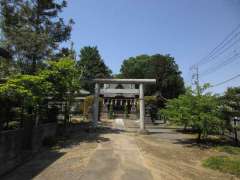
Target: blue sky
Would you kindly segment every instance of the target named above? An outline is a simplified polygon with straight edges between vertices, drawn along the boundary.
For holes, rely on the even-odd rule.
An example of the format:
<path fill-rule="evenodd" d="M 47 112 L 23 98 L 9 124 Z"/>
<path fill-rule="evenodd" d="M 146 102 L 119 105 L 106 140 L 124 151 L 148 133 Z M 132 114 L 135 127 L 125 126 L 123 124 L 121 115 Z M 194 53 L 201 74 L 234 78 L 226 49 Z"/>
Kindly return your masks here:
<path fill-rule="evenodd" d="M 63 10 L 62 16 L 66 20 L 72 17 L 75 22 L 72 33 L 72 40 L 78 53 L 83 46 L 97 46 L 106 64 L 111 68 L 114 73 L 118 73 L 123 60 L 129 57 L 144 54 L 170 54 L 174 57 L 182 72 L 185 82 L 190 83 L 191 77 L 189 69 L 190 66 L 205 56 L 231 32 L 240 22 L 240 0 L 146 0 L 69 0 L 67 8 Z M 200 77 L 201 82 L 209 82 L 213 84 L 220 82 L 233 76 L 240 73 L 240 58 L 236 62 L 208 76 Z M 239 85 L 240 78 L 212 89 L 215 92 L 223 92 L 226 87 Z M 215 64 L 208 64 L 199 70 L 210 67 Z M 240 46 L 234 48 L 240 49 Z"/>

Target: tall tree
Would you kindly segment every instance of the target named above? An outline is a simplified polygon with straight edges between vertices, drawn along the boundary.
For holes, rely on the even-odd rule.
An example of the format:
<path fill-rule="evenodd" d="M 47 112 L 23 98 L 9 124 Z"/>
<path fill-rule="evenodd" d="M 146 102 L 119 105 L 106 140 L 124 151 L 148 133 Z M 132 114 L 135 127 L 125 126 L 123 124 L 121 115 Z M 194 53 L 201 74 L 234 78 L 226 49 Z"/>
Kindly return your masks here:
<path fill-rule="evenodd" d="M 82 76 L 84 80 L 84 82 L 82 82 L 82 87 L 87 90 L 91 92 L 94 92 L 94 85 L 91 81 L 92 79 L 97 78 L 108 78 L 110 77 L 112 72 L 111 71 L 106 65 L 101 57 L 101 56 L 97 48 L 98 47 L 94 47 L 86 46 L 88 47 L 83 47 L 80 51 L 80 60 L 78 64 L 78 65 L 82 70 L 83 68 L 83 74 Z"/>
<path fill-rule="evenodd" d="M 70 48 L 66 47 L 61 48 L 59 52 L 55 54 L 56 55 L 52 58 L 58 60 L 64 57 L 70 57 L 72 59 L 76 60 L 76 52 L 74 48 L 74 44 L 75 43 L 71 42 Z"/>
<path fill-rule="evenodd" d="M 183 93 L 185 89 L 184 87 L 184 83 L 183 79 L 181 75 L 181 71 L 179 70 L 178 66 L 175 61 L 174 58 L 169 55 L 163 55 L 157 54 L 152 56 L 144 55 L 139 56 L 135 57 L 131 57 L 128 59 L 124 60 L 120 70 L 122 79 L 123 78 L 155 78 L 157 81 L 157 85 L 151 86 L 150 86 L 146 89 L 146 93 L 147 95 L 151 95 L 157 92 L 163 96 L 165 98 L 174 98 Z"/>
<path fill-rule="evenodd" d="M 197 131 L 198 135 L 198 140 L 205 139 L 211 133 L 215 133 L 219 134 L 221 130 L 223 121 L 220 117 L 220 113 L 219 109 L 220 105 L 216 95 L 212 95 L 211 93 L 203 93 L 210 85 L 206 84 L 202 86 L 199 86 L 200 94 L 197 90 L 191 91 L 189 88 L 184 95 L 181 95 L 177 98 L 172 99 L 167 101 L 166 108 L 159 111 L 164 114 L 169 120 L 180 125 L 184 125 L 184 127 L 190 126 Z"/>
<path fill-rule="evenodd" d="M 37 72 L 38 68 L 43 65 L 43 59 L 51 57 L 55 53 L 58 48 L 60 43 L 64 41 L 69 40 L 73 22 L 71 19 L 66 25 L 63 20 L 63 19 L 58 16 L 61 11 L 67 5 L 65 0 L 61 1 L 53 0 L 0 0 L 1 22 L 1 30 L 3 34 L 3 39 L 5 43 L 6 48 L 9 49 L 20 66 L 23 73 L 33 74 Z"/>
<path fill-rule="evenodd" d="M 226 125 L 230 131 L 232 131 L 234 134 L 234 138 L 237 145 L 239 142 L 238 136 L 238 132 L 240 128 L 239 124 L 236 122 L 240 116 L 240 87 L 235 87 L 233 88 L 228 88 L 223 97 L 221 98 L 222 102 L 222 109 Z"/>
<path fill-rule="evenodd" d="M 69 123 L 70 108 L 73 102 L 75 94 L 79 89 L 81 85 L 81 69 L 77 68 L 77 65 L 75 60 L 70 57 L 65 57 L 57 61 L 53 61 L 49 62 L 49 67 L 40 72 L 40 76 L 42 77 L 53 84 L 54 91 L 52 95 L 54 99 L 59 101 L 63 101 L 65 102 L 64 119 L 64 124 L 66 125 L 68 121 Z"/>
<path fill-rule="evenodd" d="M 12 60 L 10 53 L 4 49 L 0 47 L 0 79 L 5 78 L 10 75 L 12 74 L 16 74 L 17 73 L 15 65 L 13 61 Z"/>

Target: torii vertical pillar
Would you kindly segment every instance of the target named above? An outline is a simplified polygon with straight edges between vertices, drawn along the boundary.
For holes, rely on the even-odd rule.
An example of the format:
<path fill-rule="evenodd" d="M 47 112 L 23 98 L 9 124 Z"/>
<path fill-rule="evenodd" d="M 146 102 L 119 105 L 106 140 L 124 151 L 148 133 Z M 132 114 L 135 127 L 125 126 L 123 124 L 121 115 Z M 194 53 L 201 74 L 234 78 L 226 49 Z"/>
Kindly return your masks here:
<path fill-rule="evenodd" d="M 144 97 L 144 85 L 142 82 L 139 86 L 139 93 L 140 109 L 140 131 L 145 131 L 145 126 L 144 122 L 145 112 Z"/>
<path fill-rule="evenodd" d="M 97 83 L 95 85 L 95 93 L 94 97 L 93 112 L 93 127 L 96 128 L 97 126 L 99 114 L 99 97 L 100 89 L 100 85 L 101 84 Z"/>

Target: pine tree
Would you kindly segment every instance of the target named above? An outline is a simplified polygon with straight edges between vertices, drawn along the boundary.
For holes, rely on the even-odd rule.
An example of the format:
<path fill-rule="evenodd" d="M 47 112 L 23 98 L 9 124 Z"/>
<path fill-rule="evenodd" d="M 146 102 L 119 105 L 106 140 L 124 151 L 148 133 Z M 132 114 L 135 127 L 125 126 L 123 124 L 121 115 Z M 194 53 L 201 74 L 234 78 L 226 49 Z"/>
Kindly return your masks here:
<path fill-rule="evenodd" d="M 1 0 L 0 4 L 1 18 L 1 30 L 3 34 L 3 39 L 5 45 L 8 50 L 10 50 L 21 69 L 23 73 L 33 74 L 37 72 L 39 68 L 43 65 L 43 60 L 48 58 L 54 55 L 58 49 L 59 45 L 61 42 L 69 40 L 73 22 L 72 20 L 69 20 L 68 24 L 65 24 L 62 18 L 61 19 L 58 15 L 66 5 L 66 1 L 46 0 Z"/>
<path fill-rule="evenodd" d="M 106 65 L 102 59 L 98 50 L 97 47 L 85 47 L 80 50 L 80 60 L 78 64 L 78 67 L 79 65 L 80 69 L 83 69 L 83 75 L 84 81 L 82 85 L 83 88 L 91 92 L 95 91 L 94 90 L 94 84 L 89 81 L 95 78 L 109 78 L 111 75 L 111 71 Z"/>

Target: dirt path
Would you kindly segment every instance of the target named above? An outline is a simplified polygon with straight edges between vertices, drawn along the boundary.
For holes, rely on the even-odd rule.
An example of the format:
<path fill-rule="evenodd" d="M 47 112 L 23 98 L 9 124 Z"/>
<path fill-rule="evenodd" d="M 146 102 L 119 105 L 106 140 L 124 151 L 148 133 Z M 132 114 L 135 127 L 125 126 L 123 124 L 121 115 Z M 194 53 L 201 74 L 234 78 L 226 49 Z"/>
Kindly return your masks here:
<path fill-rule="evenodd" d="M 101 134 L 96 137 L 88 138 L 84 141 L 79 141 L 84 134 L 80 134 L 70 138 L 72 142 L 64 142 L 65 147 L 57 150 L 48 151 L 40 154 L 32 160 L 18 168 L 2 179 L 7 180 L 17 180 L 21 179 L 26 180 L 30 179 L 39 180 L 65 180 L 73 180 L 77 179 L 84 180 L 152 180 L 151 172 L 145 167 L 143 157 L 137 145 L 134 137 L 120 131 L 124 129 L 124 123 L 122 119 L 117 119 L 113 124 L 113 129 L 110 130 Z"/>
<path fill-rule="evenodd" d="M 103 136 L 108 139 L 109 137 L 110 141 L 99 144 L 99 145 L 95 152 L 92 156 L 89 162 L 83 175 L 80 179 L 83 180 L 97 180 L 95 179 L 102 180 L 152 180 L 152 176 L 150 171 L 145 167 L 143 157 L 135 141 L 134 137 L 123 133 L 117 134 L 107 134 Z M 122 130 L 124 128 L 124 124 L 122 119 L 116 119 L 113 125 L 114 128 Z"/>
<path fill-rule="evenodd" d="M 197 180 L 228 180 L 237 179 L 236 177 L 201 167 L 201 161 L 209 156 L 218 154 L 218 152 L 207 149 L 201 149 L 191 142 L 189 136 L 182 134 L 170 129 L 155 129 L 156 133 L 151 133 L 148 135 L 139 135 L 139 134 L 123 132 L 126 124 L 122 119 L 118 119 L 113 122 L 112 127 L 97 134 L 91 133 L 77 133 L 67 141 L 58 149 L 53 150 L 41 153 L 33 159 L 1 179 L 6 180 L 28 180 L 32 179 L 37 180 L 86 180 L 186 180 L 190 179 Z"/>

